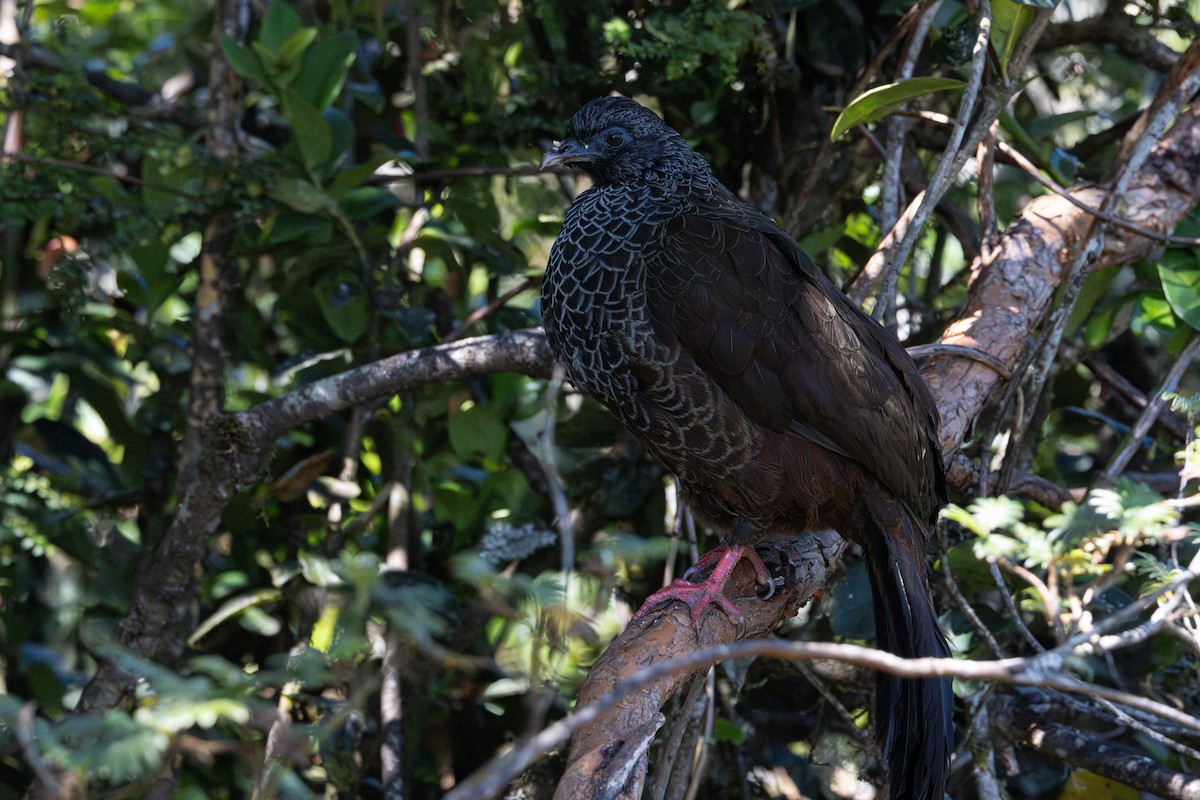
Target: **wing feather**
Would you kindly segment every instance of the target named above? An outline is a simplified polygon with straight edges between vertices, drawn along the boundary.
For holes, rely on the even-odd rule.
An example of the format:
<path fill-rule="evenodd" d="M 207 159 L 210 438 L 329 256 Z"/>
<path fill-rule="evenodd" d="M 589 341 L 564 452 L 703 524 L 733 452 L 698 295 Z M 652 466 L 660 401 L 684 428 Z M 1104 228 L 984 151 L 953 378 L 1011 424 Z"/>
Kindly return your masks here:
<path fill-rule="evenodd" d="M 646 265 L 649 314 L 655 331 L 690 355 L 755 423 L 784 434 L 797 435 L 860 463 L 921 517 L 930 517 L 945 490 L 943 470 L 936 456 L 937 411 L 927 388 L 899 343 L 827 281 L 809 258 L 774 224 L 741 207 L 725 206 L 683 214 L 667 224 L 660 245 L 648 252 Z"/>

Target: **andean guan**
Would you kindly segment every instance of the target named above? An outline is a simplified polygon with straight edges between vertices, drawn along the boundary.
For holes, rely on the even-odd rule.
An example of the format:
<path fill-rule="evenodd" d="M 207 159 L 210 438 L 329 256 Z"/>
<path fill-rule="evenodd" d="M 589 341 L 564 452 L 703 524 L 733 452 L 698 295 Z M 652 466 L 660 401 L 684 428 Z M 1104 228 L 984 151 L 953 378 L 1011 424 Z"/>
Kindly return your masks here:
<path fill-rule="evenodd" d="M 569 165 L 589 173 L 595 184 L 572 203 L 551 252 L 542 292 L 545 333 L 569 380 L 610 408 L 678 478 L 691 507 L 724 533 L 723 544 L 702 560 L 714 573 L 699 585 L 682 580 L 650 597 L 643 611 L 669 598 L 687 602 L 696 621 L 713 602 L 737 615 L 721 591 L 737 562 L 746 557 L 766 582 L 770 575 L 751 546 L 767 534 L 833 528 L 862 548 L 870 574 L 878 647 L 901 657 L 943 657 L 949 654 L 932 602 L 924 553 L 925 536 L 946 498 L 946 481 L 937 436 L 938 414 L 930 392 L 900 343 L 839 291 L 776 223 L 747 206 L 716 179 L 708 163 L 653 112 L 627 97 L 601 97 L 586 103 L 572 118 L 566 137 L 545 155 L 540 166 Z M 880 673 L 877 678 L 876 731 L 885 752 L 892 800 L 942 799 L 953 742 L 951 687 L 948 679 L 900 679 Z"/>

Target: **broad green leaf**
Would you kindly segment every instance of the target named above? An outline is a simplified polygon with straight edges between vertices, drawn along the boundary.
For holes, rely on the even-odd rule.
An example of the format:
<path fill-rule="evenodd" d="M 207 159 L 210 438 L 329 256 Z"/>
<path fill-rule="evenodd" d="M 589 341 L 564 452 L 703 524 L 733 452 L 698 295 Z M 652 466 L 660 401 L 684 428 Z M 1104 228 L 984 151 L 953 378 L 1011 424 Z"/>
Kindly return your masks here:
<path fill-rule="evenodd" d="M 1119 304 L 1114 303 L 1098 312 L 1091 315 L 1087 320 L 1084 330 L 1084 340 L 1089 348 L 1098 349 L 1106 342 L 1120 308 Z"/>
<path fill-rule="evenodd" d="M 149 313 L 153 313 L 167 297 L 178 289 L 183 277 L 175 268 L 169 256 L 169 248 L 162 242 L 152 241 L 130 250 L 129 254 L 136 265 L 140 279 L 138 287 L 129 293 L 144 305 Z"/>
<path fill-rule="evenodd" d="M 303 24 L 298 14 L 286 0 L 279 0 L 270 4 L 269 10 L 263 21 L 258 40 L 266 51 L 276 57 L 293 37 L 303 29 Z"/>
<path fill-rule="evenodd" d="M 254 79 L 266 84 L 267 76 L 259 57 L 252 49 L 241 46 L 231 37 L 223 34 L 220 38 L 220 45 L 229 64 L 240 77 Z"/>
<path fill-rule="evenodd" d="M 464 409 L 450 417 L 448 429 L 451 444 L 456 453 L 463 458 L 475 458 L 482 457 L 498 460 L 503 453 L 508 433 L 507 428 L 489 407 L 476 405 Z"/>
<path fill-rule="evenodd" d="M 883 118 L 908 101 L 937 91 L 954 91 L 961 90 L 965 84 L 962 80 L 936 77 L 917 77 L 898 82 L 872 88 L 856 98 L 844 109 L 835 122 L 830 136 L 831 140 L 836 140 L 853 126 L 877 120 Z"/>
<path fill-rule="evenodd" d="M 360 284 L 332 276 L 319 282 L 315 288 L 321 313 L 328 325 L 343 342 L 350 344 L 359 340 L 366 332 L 369 319 L 365 292 Z"/>
<path fill-rule="evenodd" d="M 1053 9 L 1057 4 L 1057 0 L 993 0 L 991 7 L 992 13 L 991 44 L 998 60 L 1002 76 L 1007 77 L 1007 67 L 1018 43 L 1036 16 L 1039 9 Z"/>
<path fill-rule="evenodd" d="M 205 636 L 223 622 L 256 607 L 277 602 L 282 598 L 282 592 L 276 587 L 267 587 L 234 598 L 227 601 L 215 612 L 201 623 L 191 634 L 188 639 L 188 644 L 193 647 Z"/>
<path fill-rule="evenodd" d="M 1079 298 L 1068 322 L 1068 330 L 1074 332 L 1081 326 L 1085 326 L 1086 335 L 1106 336 L 1110 326 L 1104 325 L 1093 332 L 1091 326 L 1096 318 L 1103 315 L 1114 306 L 1119 306 L 1118 302 L 1097 313 L 1096 307 L 1103 301 L 1113 280 L 1118 273 L 1117 269 L 1101 269 L 1093 272 L 1086 278 L 1080 292 Z M 1111 323 L 1111 315 L 1108 322 Z"/>
<path fill-rule="evenodd" d="M 1134 333 L 1140 335 L 1149 327 L 1154 327 L 1167 332 L 1175 330 L 1177 326 L 1176 318 L 1170 305 L 1162 294 L 1155 292 L 1144 291 L 1136 293 L 1130 325 Z"/>
<path fill-rule="evenodd" d="M 370 157 L 361 163 L 339 170 L 329 186 L 329 192 L 332 197 L 339 198 L 346 193 L 363 185 L 371 179 L 380 166 L 392 161 L 393 157 L 388 154 L 380 153 Z"/>
<path fill-rule="evenodd" d="M 472 529 L 478 522 L 483 503 L 474 486 L 448 481 L 442 481 L 433 489 L 434 517 L 440 522 L 449 522 L 460 535 Z"/>
<path fill-rule="evenodd" d="M 352 32 L 343 31 L 321 41 L 304 53 L 300 72 L 291 85 L 292 90 L 313 107 L 323 110 L 329 106 L 340 92 L 355 58 L 356 38 Z"/>
<path fill-rule="evenodd" d="M 1172 249 L 1168 251 L 1158 266 L 1158 271 L 1165 297 L 1173 311 L 1191 327 L 1200 330 L 1200 263 L 1195 250 Z"/>
<path fill-rule="evenodd" d="M 316 38 L 318 31 L 314 28 L 302 28 L 286 40 L 275 55 L 274 62 L 285 67 L 296 67 L 296 74 L 302 69 L 303 61 L 302 56 Z M 295 75 L 290 75 L 288 83 L 290 85 Z"/>
<path fill-rule="evenodd" d="M 306 214 L 315 214 L 322 211 L 331 212 L 337 209 L 337 202 L 321 188 L 311 182 L 298 178 L 287 177 L 279 180 L 271 188 L 269 192 L 270 197 L 296 211 Z"/>
<path fill-rule="evenodd" d="M 333 135 L 329 123 L 321 112 L 289 90 L 285 97 L 285 107 L 292 132 L 292 138 L 300 152 L 304 166 L 311 170 L 323 163 L 330 157 L 333 146 Z"/>

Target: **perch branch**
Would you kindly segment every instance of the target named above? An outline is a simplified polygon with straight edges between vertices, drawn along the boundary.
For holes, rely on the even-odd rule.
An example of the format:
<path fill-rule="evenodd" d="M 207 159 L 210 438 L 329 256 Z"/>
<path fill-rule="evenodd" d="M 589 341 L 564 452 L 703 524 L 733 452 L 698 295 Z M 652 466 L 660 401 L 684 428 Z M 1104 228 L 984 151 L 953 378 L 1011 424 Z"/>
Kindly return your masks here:
<path fill-rule="evenodd" d="M 692 625 L 687 607 L 677 601 L 653 610 L 627 628 L 606 650 L 591 670 L 578 698 L 581 706 L 603 697 L 648 668 L 701 648 L 731 643 L 740 637 L 762 637 L 824 587 L 828 572 L 845 546 L 837 535 L 827 531 L 805 537 L 769 539 L 758 546 L 766 562 L 784 565 L 785 586 L 766 602 L 758 600 L 754 572 L 745 564 L 741 565 L 728 592 L 745 619 L 743 632 L 726 614 L 715 611 L 702 618 L 699 632 Z M 694 671 L 679 671 L 664 675 L 662 679 L 622 698 L 610 718 L 583 727 L 574 737 L 564 776 L 555 798 L 596 797 L 596 780 L 605 774 L 607 763 L 620 756 L 623 747 L 649 718 L 653 717 Z M 630 781 L 642 781 L 644 774 L 630 775 Z"/>

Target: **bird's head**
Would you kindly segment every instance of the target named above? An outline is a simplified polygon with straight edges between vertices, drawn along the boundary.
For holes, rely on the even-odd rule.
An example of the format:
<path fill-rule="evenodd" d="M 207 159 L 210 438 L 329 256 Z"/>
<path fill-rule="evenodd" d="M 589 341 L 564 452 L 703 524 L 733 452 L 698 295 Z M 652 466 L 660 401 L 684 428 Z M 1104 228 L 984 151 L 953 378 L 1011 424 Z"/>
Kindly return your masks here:
<path fill-rule="evenodd" d="M 609 96 L 593 99 L 580 108 L 569 124 L 565 138 L 544 154 L 540 169 L 563 165 L 585 170 L 599 185 L 645 177 L 650 171 L 661 168 L 665 159 L 673 155 L 690 154 L 692 150 L 681 137 L 654 113 L 635 101 L 624 97 Z"/>

